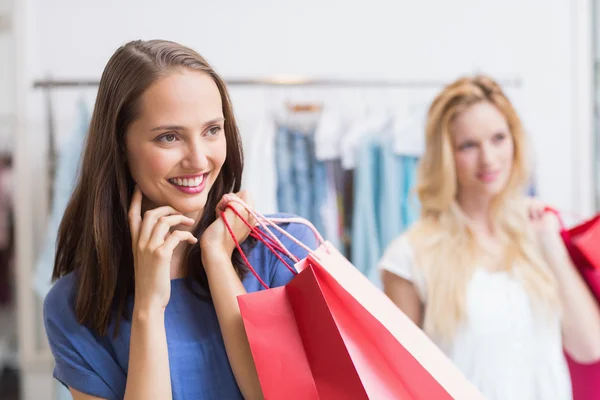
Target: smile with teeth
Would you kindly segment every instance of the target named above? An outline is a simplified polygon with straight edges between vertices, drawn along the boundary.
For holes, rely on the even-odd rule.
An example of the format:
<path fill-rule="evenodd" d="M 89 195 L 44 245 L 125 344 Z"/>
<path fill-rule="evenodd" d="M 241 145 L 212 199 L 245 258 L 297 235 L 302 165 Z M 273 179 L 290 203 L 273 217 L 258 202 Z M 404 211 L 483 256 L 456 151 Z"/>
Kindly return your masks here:
<path fill-rule="evenodd" d="M 200 186 L 205 178 L 205 173 L 204 175 L 198 176 L 194 178 L 172 178 L 168 179 L 169 182 L 173 184 L 178 186 L 189 187 L 196 187 Z"/>

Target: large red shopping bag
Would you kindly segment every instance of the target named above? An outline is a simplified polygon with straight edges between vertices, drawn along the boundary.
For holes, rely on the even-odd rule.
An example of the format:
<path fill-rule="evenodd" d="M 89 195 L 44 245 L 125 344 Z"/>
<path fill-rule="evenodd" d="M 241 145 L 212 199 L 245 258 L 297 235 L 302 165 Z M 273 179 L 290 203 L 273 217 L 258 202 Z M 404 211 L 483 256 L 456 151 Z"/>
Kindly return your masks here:
<path fill-rule="evenodd" d="M 600 214 L 568 230 L 558 212 L 550 207 L 546 209 L 556 214 L 561 224 L 561 235 L 572 261 L 596 298 L 600 303 Z M 565 352 L 571 377 L 574 400 L 600 400 L 600 362 L 589 364 L 580 364 L 574 360 Z"/>
<path fill-rule="evenodd" d="M 329 400 L 400 399 L 412 400 L 483 399 L 482 395 L 476 390 L 427 336 L 378 289 L 329 243 L 323 243 L 319 249 L 294 265 L 300 273 L 286 286 L 238 296 L 241 314 L 263 393 L 266 399 L 306 400 L 317 399 Z"/>
<path fill-rule="evenodd" d="M 253 293 L 238 297 L 241 312 L 265 399 L 405 399 L 410 400 L 441 399 L 453 399 L 448 393 L 390 333 L 324 270 L 310 258 L 304 261 L 305 269 L 285 287 Z"/>

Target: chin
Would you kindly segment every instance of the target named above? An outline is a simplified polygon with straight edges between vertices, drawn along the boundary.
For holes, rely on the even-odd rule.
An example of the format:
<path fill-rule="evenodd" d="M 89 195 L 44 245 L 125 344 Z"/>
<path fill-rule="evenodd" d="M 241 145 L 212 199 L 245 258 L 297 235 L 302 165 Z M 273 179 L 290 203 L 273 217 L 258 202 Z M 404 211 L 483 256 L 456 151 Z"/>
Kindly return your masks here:
<path fill-rule="evenodd" d="M 493 184 L 485 186 L 482 191 L 484 193 L 488 196 L 494 197 L 502 194 L 504 191 L 506 187 L 506 183 L 504 182 L 498 182 Z"/>
<path fill-rule="evenodd" d="M 165 199 L 165 203 L 172 207 L 178 211 L 186 214 L 196 212 L 203 209 L 206 205 L 207 201 L 207 197 L 205 193 L 202 193 L 197 195 L 188 197 L 180 196 L 169 196 Z"/>
<path fill-rule="evenodd" d="M 181 212 L 187 214 L 197 212 L 204 209 L 206 205 L 206 198 L 200 201 L 196 200 L 188 201 L 176 201 L 171 204 L 172 207 Z"/>

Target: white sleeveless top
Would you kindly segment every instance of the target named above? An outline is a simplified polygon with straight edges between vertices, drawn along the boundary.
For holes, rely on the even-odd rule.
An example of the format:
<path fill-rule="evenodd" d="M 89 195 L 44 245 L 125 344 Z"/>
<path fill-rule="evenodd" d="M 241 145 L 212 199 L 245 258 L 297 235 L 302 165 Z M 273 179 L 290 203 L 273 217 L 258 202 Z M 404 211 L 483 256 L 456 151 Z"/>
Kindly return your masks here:
<path fill-rule="evenodd" d="M 515 274 L 507 271 L 491 272 L 479 267 L 468 285 L 466 301 L 466 317 L 450 345 L 443 346 L 436 338 L 431 338 L 457 366 L 474 385 L 490 400 L 572 400 L 572 392 L 569 371 L 563 352 L 560 319 L 558 315 L 553 319 L 535 315 L 531 306 L 529 297 Z M 412 282 L 423 303 L 427 297 L 427 286 L 422 273 L 414 263 L 413 249 L 404 235 L 392 241 L 379 264 L 379 269 L 384 269 Z"/>

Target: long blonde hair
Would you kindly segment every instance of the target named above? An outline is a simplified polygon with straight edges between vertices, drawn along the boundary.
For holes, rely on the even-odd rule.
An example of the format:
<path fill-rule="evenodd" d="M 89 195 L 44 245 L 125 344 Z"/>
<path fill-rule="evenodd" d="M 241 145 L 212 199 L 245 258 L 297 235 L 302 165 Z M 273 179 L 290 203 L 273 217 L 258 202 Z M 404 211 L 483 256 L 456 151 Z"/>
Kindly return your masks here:
<path fill-rule="evenodd" d="M 529 177 L 524 131 L 518 115 L 498 84 L 488 77 L 479 76 L 474 78 L 462 78 L 446 87 L 435 99 L 430 107 L 426 127 L 426 142 L 425 151 L 419 165 L 417 191 L 421 209 L 421 219 L 408 231 L 408 239 L 414 249 L 416 265 L 422 270 L 428 286 L 424 319 L 424 331 L 442 340 L 450 340 L 465 317 L 467 285 L 477 265 L 477 258 L 483 254 L 468 219 L 457 203 L 457 179 L 450 126 L 456 116 L 474 104 L 486 101 L 494 105 L 505 116 L 514 142 L 514 162 L 509 180 L 503 192 L 495 198 L 492 207 L 492 218 L 494 230 L 505 249 L 503 263 L 507 269 L 520 264 L 519 276 L 534 304 L 549 310 L 554 309 L 559 305 L 555 279 L 537 248 L 533 233 L 529 228 L 523 193 Z"/>

